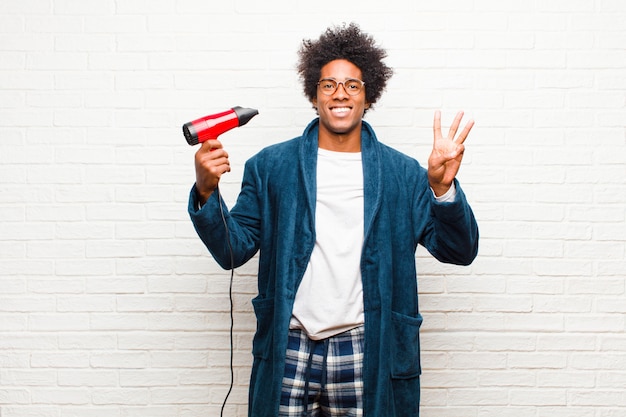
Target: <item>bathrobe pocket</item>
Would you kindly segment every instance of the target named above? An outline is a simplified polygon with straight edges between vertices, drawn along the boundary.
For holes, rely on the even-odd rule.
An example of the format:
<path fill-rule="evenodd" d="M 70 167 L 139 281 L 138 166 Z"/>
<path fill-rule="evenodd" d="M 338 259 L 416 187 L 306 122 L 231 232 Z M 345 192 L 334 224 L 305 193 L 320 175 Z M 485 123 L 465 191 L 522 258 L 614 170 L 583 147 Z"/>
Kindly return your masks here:
<path fill-rule="evenodd" d="M 392 320 L 391 367 L 391 377 L 398 379 L 412 378 L 421 375 L 420 352 L 419 330 L 423 319 L 419 313 L 417 317 L 412 317 L 394 312 L 392 312 Z"/>
<path fill-rule="evenodd" d="M 255 358 L 266 359 L 270 356 L 271 351 L 273 334 L 274 308 L 274 298 L 266 298 L 262 299 L 254 298 L 252 303 L 257 320 L 257 326 L 252 345 L 252 352 Z"/>

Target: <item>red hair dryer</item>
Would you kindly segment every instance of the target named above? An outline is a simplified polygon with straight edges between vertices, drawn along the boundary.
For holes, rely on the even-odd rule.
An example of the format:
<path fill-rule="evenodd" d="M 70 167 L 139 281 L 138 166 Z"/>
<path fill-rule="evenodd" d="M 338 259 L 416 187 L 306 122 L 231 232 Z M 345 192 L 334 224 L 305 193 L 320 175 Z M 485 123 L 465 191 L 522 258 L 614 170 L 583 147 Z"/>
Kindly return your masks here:
<path fill-rule="evenodd" d="M 217 139 L 219 135 L 236 127 L 243 126 L 251 119 L 258 114 L 258 110 L 250 108 L 244 108 L 237 106 L 223 112 L 206 116 L 196 120 L 184 124 L 182 129 L 185 137 L 189 145 L 195 145 L 206 141 L 210 139 Z"/>

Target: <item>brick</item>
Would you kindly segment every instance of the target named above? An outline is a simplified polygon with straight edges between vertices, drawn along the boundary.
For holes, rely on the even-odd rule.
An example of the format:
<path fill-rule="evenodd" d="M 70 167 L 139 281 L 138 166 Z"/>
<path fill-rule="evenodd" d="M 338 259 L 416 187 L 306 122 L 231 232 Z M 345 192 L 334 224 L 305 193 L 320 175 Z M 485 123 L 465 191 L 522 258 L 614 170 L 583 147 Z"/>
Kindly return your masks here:
<path fill-rule="evenodd" d="M 520 406 L 531 405 L 538 406 L 565 406 L 567 403 L 567 391 L 564 389 L 546 389 L 544 388 L 539 390 L 513 390 L 510 394 L 510 401 L 512 405 Z"/>
<path fill-rule="evenodd" d="M 510 368 L 517 369 L 563 369 L 566 365 L 566 358 L 558 353 L 537 353 L 533 352 L 531 353 L 513 353 L 507 356 L 507 364 Z"/>
<path fill-rule="evenodd" d="M 31 362 L 31 367 L 36 368 L 87 368 L 89 365 L 89 358 L 87 354 L 83 353 L 64 353 L 49 352 L 41 351 L 43 352 L 38 352 L 32 355 Z"/>
<path fill-rule="evenodd" d="M 551 240 L 535 241 L 531 244 L 526 240 L 511 240 L 504 244 L 504 256 L 522 258 L 562 258 L 565 251 L 562 242 L 558 240 Z M 548 217 L 558 217 L 563 214 L 558 210 L 553 214 L 553 210 L 547 209 L 542 216 L 541 220 L 549 221 Z M 534 208 L 523 214 L 521 209 L 519 215 L 529 218 L 528 214 L 541 212 L 540 208 Z"/>
<path fill-rule="evenodd" d="M 28 367 L 30 356 L 27 354 L 22 353 L 20 354 L 14 351 L 10 353 L 4 353 L 0 354 L 0 367 L 5 370 L 9 370 L 9 368 L 23 369 Z"/>
<path fill-rule="evenodd" d="M 139 333 L 125 334 L 118 336 L 119 344 L 119 349 L 130 350 L 170 350 L 174 349 L 179 333 L 160 332 L 156 333 L 141 332 Z"/>
<path fill-rule="evenodd" d="M 606 390 L 594 390 L 593 394 L 588 390 L 572 390 L 569 394 L 571 398 L 571 404 L 581 406 L 589 406 L 602 407 L 608 404 L 614 405 L 623 409 L 626 405 L 626 400 L 624 397 L 622 390 L 612 390 L 608 389 Z"/>
<path fill-rule="evenodd" d="M 96 206 L 88 206 L 86 212 L 86 217 L 88 221 L 92 222 L 117 220 L 118 221 L 137 221 L 144 220 L 145 216 L 143 211 L 145 207 L 140 207 L 130 204 L 116 204 L 107 202 L 106 204 L 100 204 Z"/>
<path fill-rule="evenodd" d="M 110 371 L 94 370 L 72 370 L 64 369 L 59 371 L 58 372 L 58 386 L 63 387 L 117 387 L 119 382 L 118 371 L 114 370 Z"/>
<path fill-rule="evenodd" d="M 490 387 L 498 386 L 505 387 L 534 387 L 536 384 L 536 377 L 534 373 L 527 370 L 518 371 L 516 370 L 506 370 L 508 371 L 499 370 L 491 371 L 487 370 L 478 372 L 479 386 Z"/>
<path fill-rule="evenodd" d="M 57 15 L 53 17 L 42 13 L 41 15 L 37 14 L 26 15 L 25 24 L 25 30 L 31 33 L 75 33 L 82 32 L 84 27 L 82 17 L 78 16 L 63 16 Z M 37 6 L 37 10 L 44 10 L 39 6 Z M 21 4 L 26 4 L 29 2 L 25 2 Z"/>
<path fill-rule="evenodd" d="M 608 333 L 620 331 L 624 328 L 625 320 L 623 316 L 618 314 L 618 315 L 603 314 L 601 315 L 594 315 L 582 317 L 576 317 L 572 316 L 565 319 L 565 327 L 567 331 L 600 333 Z"/>
<path fill-rule="evenodd" d="M 129 277 L 112 278 L 110 277 L 93 277 L 87 278 L 85 288 L 88 293 L 99 294 L 105 293 L 114 294 L 143 293 L 146 289 L 146 281 L 144 277 L 127 276 Z"/>
<path fill-rule="evenodd" d="M 122 370 L 119 376 L 120 386 L 125 387 L 174 387 L 178 385 L 179 377 L 178 372 L 170 370 L 158 370 L 154 371 L 138 370 Z"/>
<path fill-rule="evenodd" d="M 39 205 L 32 207 L 28 207 L 26 211 L 26 217 L 27 221 L 36 222 L 63 221 L 80 221 L 84 219 L 84 209 L 79 206 L 74 206 L 66 205 L 60 206 L 44 205 L 46 206 Z"/>
<path fill-rule="evenodd" d="M 0 332 L 19 332 L 26 331 L 28 326 L 27 322 L 27 318 L 22 315 L 12 314 L 5 314 L 3 313 L 0 317 Z"/>
<path fill-rule="evenodd" d="M 82 295 L 79 297 L 74 296 L 66 297 L 57 297 L 57 310 L 60 312 L 111 312 L 115 310 L 115 301 L 112 297 L 102 296 L 86 296 Z"/>
<path fill-rule="evenodd" d="M 2 260 L 2 267 L 0 270 L 0 277 L 17 275 L 18 276 L 30 275 L 31 276 L 49 276 L 54 274 L 54 261 L 50 260 L 31 260 L 28 262 L 16 259 L 14 260 Z"/>
<path fill-rule="evenodd" d="M 85 350 L 114 350 L 117 346 L 117 340 L 115 335 L 111 334 L 92 334 L 70 333 L 61 333 L 58 337 L 58 343 L 59 349 L 80 351 Z"/>
<path fill-rule="evenodd" d="M 626 262 L 624 261 L 607 261 L 603 262 L 598 262 L 598 276 L 621 276 L 625 266 Z"/>
<path fill-rule="evenodd" d="M 537 382 L 538 386 L 549 388 L 586 388 L 593 389 L 595 385 L 591 373 L 587 372 L 564 372 L 561 370 L 546 370 L 537 372 Z"/>
<path fill-rule="evenodd" d="M 205 388 L 167 389 L 156 388 L 151 390 L 152 397 L 152 401 L 157 404 L 202 404 L 206 402 L 206 399 L 209 395 L 209 387 Z"/>
<path fill-rule="evenodd" d="M 61 15 L 88 15 L 93 14 L 102 15 L 112 14 L 115 8 L 114 2 L 110 0 L 101 1 L 95 0 L 86 0 L 78 4 L 70 0 L 59 0 L 55 5 L 55 12 Z"/>
<path fill-rule="evenodd" d="M 543 50 L 547 49 L 568 50 L 593 49 L 594 39 L 593 33 L 583 32 L 573 33 L 575 32 L 559 33 L 550 32 L 542 33 L 538 32 L 534 44 L 537 49 Z"/>
<path fill-rule="evenodd" d="M 4 389 L 0 389 L 0 404 L 10 404 L 14 405 L 19 404 L 30 404 L 30 397 L 31 395 L 29 390 L 21 388 L 21 389 L 16 388 L 12 389 L 6 389 L 2 388 Z"/>
<path fill-rule="evenodd" d="M 185 371 L 180 374 L 180 381 L 181 385 L 210 385 L 221 384 L 230 379 L 230 371 L 226 369 L 216 369 L 211 371 L 205 370 L 189 370 Z"/>
<path fill-rule="evenodd" d="M 91 366 L 95 368 L 128 369 L 141 369 L 146 367 L 149 359 L 147 353 L 143 352 L 112 352 L 108 353 L 95 353 L 91 355 L 89 361 Z"/>
<path fill-rule="evenodd" d="M 63 278 L 56 277 L 52 278 L 40 277 L 42 278 L 30 278 L 27 284 L 29 293 L 38 294 L 79 294 L 84 292 L 84 284 L 81 279 Z"/>
<path fill-rule="evenodd" d="M 172 368 L 176 369 L 185 368 L 203 368 L 207 366 L 208 360 L 207 352 L 197 352 L 189 351 L 185 352 L 182 348 L 180 351 L 174 352 L 155 352 L 150 357 L 150 364 L 152 368 Z M 226 364 L 228 362 L 222 362 L 222 364 Z M 183 355 L 179 354 L 184 351 Z"/>
<path fill-rule="evenodd" d="M 111 331 L 109 332 L 127 330 L 145 330 L 148 323 L 148 318 L 146 314 L 121 314 L 123 313 L 109 314 L 104 313 L 102 314 L 92 314 L 90 317 L 90 330 L 95 331 Z"/>
<path fill-rule="evenodd" d="M 171 312 L 174 308 L 174 303 L 172 298 L 167 296 L 120 296 L 116 297 L 116 305 L 117 311 L 124 312 Z"/>
<path fill-rule="evenodd" d="M 114 259 L 102 259 L 104 260 L 96 259 L 82 259 L 80 260 L 60 260 L 56 262 L 56 274 L 59 276 L 76 276 L 80 277 L 89 276 L 98 276 L 104 274 L 111 274 L 114 269 Z"/>
<path fill-rule="evenodd" d="M 29 314 L 29 329 L 32 331 L 83 331 L 89 329 L 89 318 L 87 314 L 70 313 L 64 314 L 53 314 L 49 313 L 43 314 Z"/>
<path fill-rule="evenodd" d="M 504 317 L 504 326 L 502 327 L 509 330 L 524 331 L 540 330 L 544 332 L 563 331 L 564 325 L 562 314 L 552 314 L 548 313 L 538 314 L 510 313 Z"/>
<path fill-rule="evenodd" d="M 533 311 L 540 313 L 552 313 L 565 312 L 570 313 L 591 312 L 593 304 L 591 300 L 585 296 L 561 296 L 557 298 L 549 295 L 535 295 L 533 298 Z"/>
<path fill-rule="evenodd" d="M 100 388 L 93 391 L 93 404 L 98 405 L 125 405 L 142 406 L 150 403 L 149 396 L 151 395 L 147 389 L 134 389 L 130 388 L 118 389 L 110 389 Z"/>
<path fill-rule="evenodd" d="M 113 240 L 111 241 L 91 241 L 87 243 L 84 254 L 88 258 L 102 258 L 106 259 L 115 258 L 124 258 L 128 257 L 133 258 L 142 257 L 145 253 L 145 244 L 141 241 L 134 241 L 126 240 L 122 241 L 118 240 Z"/>
<path fill-rule="evenodd" d="M 493 407 L 485 408 L 478 410 L 477 417 L 514 417 L 524 415 L 532 415 L 537 407 L 527 406 L 529 407 L 515 406 L 508 406 L 504 407 Z M 445 417 L 445 414 L 441 414 L 441 417 Z M 459 414 L 460 417 L 464 414 Z"/>
<path fill-rule="evenodd" d="M 145 33 L 146 29 L 146 20 L 145 16 L 137 15 L 124 15 L 118 14 L 107 16 L 100 14 L 87 16 L 85 18 L 85 30 L 89 33 L 101 33 L 107 35 L 122 33 Z"/>
<path fill-rule="evenodd" d="M 457 406 L 461 405 L 479 407 L 477 406 L 484 406 L 503 405 L 508 404 L 508 398 L 503 395 L 506 391 L 499 389 L 473 389 L 470 388 L 466 389 L 452 389 L 448 391 L 449 404 Z"/>
<path fill-rule="evenodd" d="M 0 242 L 0 259 L 24 259 L 26 252 L 26 247 L 24 243 L 18 243 L 14 241 L 9 242 Z"/>
<path fill-rule="evenodd" d="M 54 312 L 56 309 L 56 303 L 54 297 L 12 297 L 0 296 L 0 312 L 20 312 L 24 313 L 43 312 Z"/>
<path fill-rule="evenodd" d="M 4 386 L 50 386 L 56 384 L 56 372 L 52 371 L 26 370 L 9 370 L 0 372 L 0 379 Z"/>
<path fill-rule="evenodd" d="M 26 69 L 37 71 L 42 71 L 46 70 L 50 71 L 69 70 L 83 70 L 87 69 L 88 60 L 88 56 L 84 53 L 73 52 L 73 49 L 69 49 L 70 52 L 45 52 L 34 54 L 35 53 L 28 54 L 26 62 Z"/>

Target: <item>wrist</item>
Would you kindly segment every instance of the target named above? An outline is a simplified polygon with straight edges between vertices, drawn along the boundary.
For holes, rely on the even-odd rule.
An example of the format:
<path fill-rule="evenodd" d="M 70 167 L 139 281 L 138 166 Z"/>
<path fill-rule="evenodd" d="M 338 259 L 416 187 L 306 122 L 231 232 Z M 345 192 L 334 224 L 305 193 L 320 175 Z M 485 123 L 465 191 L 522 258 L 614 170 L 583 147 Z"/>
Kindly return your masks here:
<path fill-rule="evenodd" d="M 451 184 L 446 185 L 444 184 L 432 184 L 431 182 L 430 186 L 435 196 L 436 197 L 440 197 L 447 193 L 449 190 L 451 186 Z"/>
<path fill-rule="evenodd" d="M 197 184 L 196 185 L 195 189 L 196 193 L 196 197 L 198 208 L 201 208 L 208 200 L 212 194 L 213 190 L 206 191 L 198 189 Z"/>
<path fill-rule="evenodd" d="M 449 188 L 444 194 L 437 196 L 432 188 L 431 189 L 432 192 L 435 199 L 438 203 L 450 203 L 455 201 L 456 197 L 456 187 L 454 181 Z"/>

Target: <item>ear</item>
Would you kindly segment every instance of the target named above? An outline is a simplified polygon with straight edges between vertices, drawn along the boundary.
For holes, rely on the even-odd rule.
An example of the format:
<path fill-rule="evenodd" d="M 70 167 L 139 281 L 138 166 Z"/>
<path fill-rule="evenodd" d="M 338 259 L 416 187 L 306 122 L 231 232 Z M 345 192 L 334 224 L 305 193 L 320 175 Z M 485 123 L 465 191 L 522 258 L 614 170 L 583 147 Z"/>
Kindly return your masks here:
<path fill-rule="evenodd" d="M 316 110 L 318 106 L 317 105 L 317 98 L 314 98 L 312 99 L 311 100 L 312 105 Z"/>

